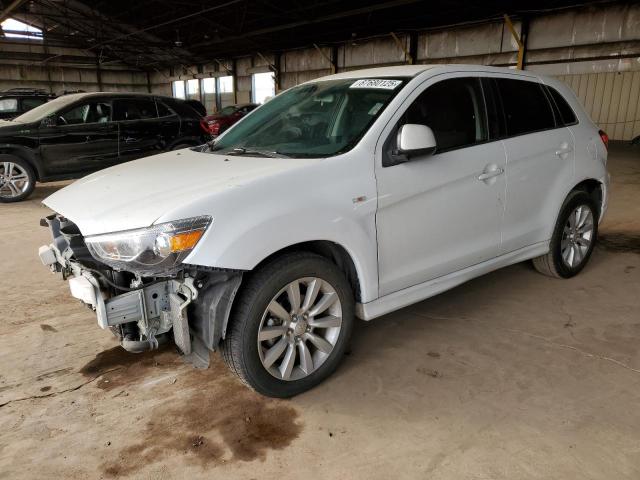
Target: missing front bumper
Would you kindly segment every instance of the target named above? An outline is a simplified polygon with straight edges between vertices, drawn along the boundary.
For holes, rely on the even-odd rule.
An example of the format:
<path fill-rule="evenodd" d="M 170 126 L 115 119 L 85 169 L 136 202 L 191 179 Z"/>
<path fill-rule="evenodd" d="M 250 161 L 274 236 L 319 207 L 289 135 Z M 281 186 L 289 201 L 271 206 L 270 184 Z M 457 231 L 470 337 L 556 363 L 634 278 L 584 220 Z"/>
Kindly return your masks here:
<path fill-rule="evenodd" d="M 52 272 L 61 274 L 63 279 L 68 280 L 72 295 L 91 307 L 96 312 L 97 322 L 102 329 L 111 329 L 122 341 L 129 339 L 137 342 L 149 340 L 151 346 L 155 336 L 165 338 L 172 333 L 176 345 L 185 355 L 185 360 L 197 367 L 207 367 L 209 362 L 209 351 L 215 350 L 224 338 L 234 299 L 242 280 L 243 272 L 238 270 L 219 269 L 189 265 L 179 278 L 161 278 L 145 285 L 140 285 L 140 279 L 124 272 L 116 272 L 82 255 L 85 249 L 81 240 L 60 236 L 59 217 L 53 216 L 44 222 L 51 229 L 54 242 L 39 249 L 39 255 L 42 261 Z M 125 293 L 121 292 L 137 285 L 140 287 Z M 65 219 L 65 225 L 74 225 Z M 122 279 L 123 274 L 130 276 Z M 69 246 L 75 241 L 74 247 Z"/>
<path fill-rule="evenodd" d="M 186 355 L 191 353 L 191 341 L 186 307 L 199 296 L 192 279 L 188 277 L 182 280 L 170 279 L 154 282 L 146 286 L 117 295 L 106 294 L 95 274 L 65 256 L 52 245 L 40 247 L 39 254 L 42 262 L 54 271 L 62 271 L 69 275 L 69 285 L 72 296 L 91 306 L 96 313 L 98 325 L 104 329 L 130 323 L 135 323 L 140 333 L 151 340 L 150 345 L 154 344 L 153 337 L 173 330 L 174 341 L 182 353 Z"/>

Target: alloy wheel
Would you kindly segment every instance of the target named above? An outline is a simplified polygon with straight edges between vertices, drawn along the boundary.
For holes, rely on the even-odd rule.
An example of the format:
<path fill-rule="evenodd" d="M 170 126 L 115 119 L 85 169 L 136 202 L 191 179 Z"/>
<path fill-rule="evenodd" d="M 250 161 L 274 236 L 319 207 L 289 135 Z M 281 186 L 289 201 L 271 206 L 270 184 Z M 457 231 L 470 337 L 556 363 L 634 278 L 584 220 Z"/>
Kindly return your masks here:
<path fill-rule="evenodd" d="M 6 161 L 4 162 L 0 162 L 0 197 L 7 198 L 14 198 L 20 196 L 30 188 L 30 182 L 28 174 L 24 168 L 15 163 Z"/>
<path fill-rule="evenodd" d="M 588 252 L 593 240 L 594 228 L 594 219 L 592 211 L 588 206 L 583 204 L 576 207 L 570 214 L 564 227 L 561 242 L 561 252 L 563 261 L 569 268 L 574 268 L 582 262 Z"/>
<path fill-rule="evenodd" d="M 342 306 L 335 288 L 326 281 L 316 277 L 306 277 L 292 281 L 278 292 L 271 300 L 262 316 L 257 339 L 259 356 L 263 366 L 271 375 L 281 380 L 289 381 L 302 379 L 317 370 L 329 357 L 339 338 L 342 325 Z"/>

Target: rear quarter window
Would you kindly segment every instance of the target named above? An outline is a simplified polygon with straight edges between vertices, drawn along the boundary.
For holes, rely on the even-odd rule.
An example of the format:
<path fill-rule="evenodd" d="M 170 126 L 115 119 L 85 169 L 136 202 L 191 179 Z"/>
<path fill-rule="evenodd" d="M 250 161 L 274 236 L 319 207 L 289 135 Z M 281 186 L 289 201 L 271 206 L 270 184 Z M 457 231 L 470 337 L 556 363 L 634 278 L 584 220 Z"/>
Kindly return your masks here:
<path fill-rule="evenodd" d="M 566 125 L 571 125 L 577 123 L 577 119 L 575 113 L 566 100 L 557 90 L 552 87 L 546 86 L 556 106 L 563 124 Z"/>
<path fill-rule="evenodd" d="M 162 102 L 158 100 L 156 100 L 156 104 L 159 118 L 160 117 L 166 117 L 174 115 L 173 111 L 172 111 Z"/>
<path fill-rule="evenodd" d="M 150 99 L 134 98 L 128 98 L 126 99 L 118 99 L 113 101 L 114 109 L 114 120 L 118 121 L 139 120 L 157 118 L 158 114 L 157 113 L 155 102 Z"/>
<path fill-rule="evenodd" d="M 505 115 L 506 132 L 509 137 L 548 129 L 556 128 L 556 124 L 552 107 L 544 92 L 542 85 L 538 83 L 529 81 L 498 78 L 496 82 Z"/>
<path fill-rule="evenodd" d="M 185 118 L 196 119 L 200 118 L 199 114 L 192 108 L 187 104 L 180 100 L 173 99 L 167 98 L 162 98 L 162 102 L 168 106 L 181 117 Z"/>

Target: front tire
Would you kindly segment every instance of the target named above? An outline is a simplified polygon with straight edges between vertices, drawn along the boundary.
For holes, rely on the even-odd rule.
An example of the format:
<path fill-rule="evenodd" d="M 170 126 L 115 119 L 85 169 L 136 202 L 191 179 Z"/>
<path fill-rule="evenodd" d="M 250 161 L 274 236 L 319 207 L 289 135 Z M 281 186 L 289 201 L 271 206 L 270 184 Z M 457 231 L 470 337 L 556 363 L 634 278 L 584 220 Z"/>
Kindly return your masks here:
<path fill-rule="evenodd" d="M 556 223 L 550 244 L 550 250 L 547 254 L 533 259 L 533 265 L 540 273 L 557 278 L 570 278 L 578 274 L 586 265 L 591 255 L 597 239 L 599 211 L 594 199 L 586 191 L 578 190 L 570 193 L 563 205 Z"/>
<path fill-rule="evenodd" d="M 9 155 L 0 155 L 0 203 L 9 203 L 22 201 L 28 197 L 35 190 L 36 176 L 32 167 L 23 159 Z"/>
<path fill-rule="evenodd" d="M 261 394 L 281 398 L 291 397 L 314 387 L 334 372 L 343 358 L 353 328 L 355 305 L 353 292 L 344 275 L 337 266 L 325 258 L 311 253 L 299 252 L 284 255 L 270 262 L 249 276 L 235 302 L 226 336 L 221 349 L 222 356 L 229 367 L 242 381 Z"/>

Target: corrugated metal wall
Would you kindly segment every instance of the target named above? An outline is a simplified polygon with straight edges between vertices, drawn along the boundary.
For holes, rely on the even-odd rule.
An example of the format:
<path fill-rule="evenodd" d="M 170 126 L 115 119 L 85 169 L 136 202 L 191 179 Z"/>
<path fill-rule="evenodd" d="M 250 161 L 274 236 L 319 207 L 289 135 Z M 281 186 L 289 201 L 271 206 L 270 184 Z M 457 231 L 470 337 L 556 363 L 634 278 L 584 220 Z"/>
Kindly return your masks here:
<path fill-rule="evenodd" d="M 557 77 L 571 87 L 593 120 L 614 140 L 630 140 L 636 136 L 640 135 L 640 71 L 629 71 L 625 72 L 615 72 L 569 75 L 562 75 Z"/>
<path fill-rule="evenodd" d="M 640 105 L 640 2 L 631 2 L 627 4 L 606 4 L 535 15 L 530 19 L 525 69 L 538 73 L 560 77 L 573 88 L 591 115 L 614 140 L 627 140 L 640 133 Z M 398 32 L 395 39 L 391 34 L 370 39 L 356 39 L 336 45 L 279 52 L 275 54 L 256 54 L 235 59 L 237 83 L 236 101 L 243 102 L 251 98 L 251 74 L 277 68 L 281 90 L 331 72 L 331 58 L 337 72 L 369 67 L 408 63 L 406 51 L 410 50 L 410 35 Z M 497 19 L 488 23 L 458 26 L 422 32 L 415 32 L 415 63 L 464 63 L 515 67 L 517 56 L 517 44 L 503 20 Z M 181 72 L 157 71 L 151 73 L 152 90 L 163 93 L 169 92 L 171 80 L 194 78 L 194 71 L 219 73 L 221 64 L 232 66 L 233 60 L 227 59 L 213 64 L 182 68 Z M 515 29 L 522 32 L 522 21 L 514 21 Z"/>

